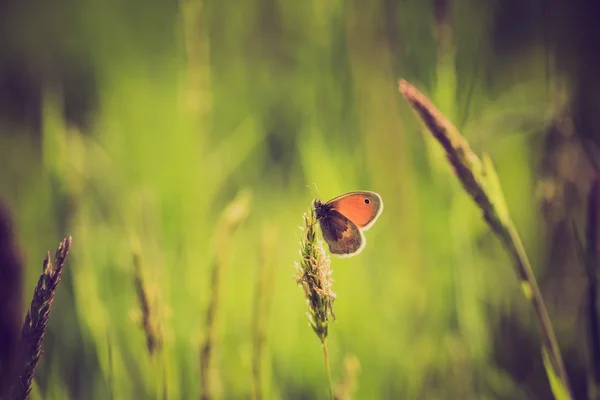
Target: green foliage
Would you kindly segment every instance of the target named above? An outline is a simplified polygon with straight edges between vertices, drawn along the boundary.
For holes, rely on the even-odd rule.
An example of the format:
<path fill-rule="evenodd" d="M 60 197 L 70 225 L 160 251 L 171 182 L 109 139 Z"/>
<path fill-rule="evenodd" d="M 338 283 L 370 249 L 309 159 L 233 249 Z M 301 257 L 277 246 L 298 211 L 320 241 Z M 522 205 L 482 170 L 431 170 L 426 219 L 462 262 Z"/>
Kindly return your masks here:
<path fill-rule="evenodd" d="M 75 243 L 57 295 L 44 353 L 37 371 L 34 398 L 128 399 L 133 398 L 198 398 L 201 392 L 199 362 L 211 292 L 211 275 L 224 209 L 241 189 L 250 188 L 253 197 L 248 216 L 227 248 L 213 358 L 215 398 L 247 398 L 252 395 L 254 354 L 262 354 L 263 398 L 320 398 L 327 383 L 322 352 L 306 323 L 306 306 L 292 279 L 301 235 L 297 224 L 316 192 L 323 201 L 349 190 L 377 190 L 386 205 L 382 215 L 368 234 L 368 246 L 358 257 L 331 261 L 335 271 L 336 321 L 329 321 L 327 342 L 333 382 L 342 381 L 344 358 L 353 353 L 361 364 L 354 391 L 356 398 L 524 398 L 524 390 L 493 359 L 496 324 L 507 308 L 527 307 L 509 294 L 516 283 L 496 245 L 484 245 L 488 234 L 477 210 L 450 176 L 432 146 L 423 143 L 417 122 L 397 93 L 395 83 L 399 74 L 423 83 L 452 119 L 460 119 L 467 78 L 476 79 L 471 68 L 454 69 L 457 54 L 473 62 L 480 54 L 460 46 L 486 31 L 469 32 L 462 24 L 475 18 L 462 3 L 451 53 L 437 60 L 431 5 L 406 1 L 389 13 L 383 3 L 257 1 L 236 3 L 220 1 L 169 3 L 152 2 L 141 8 L 132 2 L 86 0 L 71 7 L 78 24 L 68 27 L 75 56 L 85 54 L 94 71 L 97 105 L 85 126 L 68 123 L 60 82 L 44 81 L 41 146 L 26 132 L 15 132 L 3 125 L 0 134 L 0 187 L 10 200 L 28 259 L 27 298 L 39 273 L 35 262 L 56 239 L 71 234 Z M 506 205 L 528 243 L 537 244 L 530 147 L 526 141 L 497 139 L 497 119 L 522 95 L 542 98 L 544 82 L 536 76 L 500 101 L 479 87 L 473 92 L 474 118 L 467 118 L 466 133 L 486 135 L 479 146 L 490 147 L 506 197 Z M 266 220 L 278 234 L 269 247 L 274 265 L 263 289 L 272 302 L 264 328 L 264 350 L 253 351 L 254 302 L 261 260 L 260 241 Z M 134 257 L 141 254 L 145 286 L 159 316 L 163 341 L 159 354 L 149 354 L 136 291 Z M 393 41 L 382 34 L 385 19 L 397 21 Z M 515 116 L 508 133 L 525 134 Z M 529 116 L 535 119 L 540 109 L 533 107 Z"/>
<path fill-rule="evenodd" d="M 483 217 L 490 229 L 501 241 L 511 258 L 526 298 L 531 304 L 541 333 L 540 337 L 544 351 L 546 370 L 549 364 L 553 369 L 551 379 L 557 380 L 561 388 L 561 397 L 571 398 L 569 383 L 561 353 L 541 292 L 519 235 L 512 222 L 496 172 L 490 159 L 485 153 L 482 161 L 471 149 L 468 143 L 460 133 L 435 107 L 427 98 L 405 80 L 400 80 L 398 89 L 410 103 L 429 130 L 445 151 L 449 163 L 464 189 L 481 210 Z M 552 387 L 555 392 L 558 386 L 556 382 L 552 382 Z"/>
<path fill-rule="evenodd" d="M 569 400 L 571 397 L 567 388 L 554 367 L 548 355 L 548 352 L 543 347 L 542 352 L 542 356 L 545 370 L 547 374 L 550 385 L 555 399 L 558 400 Z"/>

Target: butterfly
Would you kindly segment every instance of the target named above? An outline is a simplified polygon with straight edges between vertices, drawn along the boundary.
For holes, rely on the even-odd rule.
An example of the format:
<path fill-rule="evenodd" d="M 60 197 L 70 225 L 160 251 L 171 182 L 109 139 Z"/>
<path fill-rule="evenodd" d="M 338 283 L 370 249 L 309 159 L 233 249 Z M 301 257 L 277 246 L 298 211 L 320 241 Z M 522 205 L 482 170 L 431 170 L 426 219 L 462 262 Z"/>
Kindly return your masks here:
<path fill-rule="evenodd" d="M 327 243 L 331 253 L 344 257 L 351 257 L 361 252 L 366 245 L 366 241 L 363 232 L 373 225 L 383 210 L 383 203 L 379 194 L 369 191 L 355 191 L 338 196 L 325 203 L 315 199 L 313 204 L 323 237 Z"/>

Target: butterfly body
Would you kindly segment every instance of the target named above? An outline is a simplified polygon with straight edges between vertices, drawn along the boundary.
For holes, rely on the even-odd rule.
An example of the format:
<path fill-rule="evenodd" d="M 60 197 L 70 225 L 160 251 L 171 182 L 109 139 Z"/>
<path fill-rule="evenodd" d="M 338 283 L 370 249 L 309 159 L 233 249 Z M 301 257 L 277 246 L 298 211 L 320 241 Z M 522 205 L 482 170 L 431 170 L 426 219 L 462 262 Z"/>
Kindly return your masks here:
<path fill-rule="evenodd" d="M 361 252 L 367 242 L 362 231 L 369 229 L 377 219 L 383 210 L 383 203 L 381 198 L 376 192 L 362 191 L 357 191 L 344 194 L 324 203 L 318 200 L 313 201 L 317 220 L 320 226 L 323 238 L 328 244 L 331 253 L 344 257 L 350 257 Z"/>

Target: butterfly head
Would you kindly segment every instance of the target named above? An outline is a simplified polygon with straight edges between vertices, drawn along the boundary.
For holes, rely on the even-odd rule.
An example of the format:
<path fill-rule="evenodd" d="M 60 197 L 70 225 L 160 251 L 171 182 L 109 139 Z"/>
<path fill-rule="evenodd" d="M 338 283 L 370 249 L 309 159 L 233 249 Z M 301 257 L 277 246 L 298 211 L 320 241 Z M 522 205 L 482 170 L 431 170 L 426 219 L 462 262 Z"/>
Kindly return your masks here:
<path fill-rule="evenodd" d="M 314 212 L 315 210 L 317 220 L 320 220 L 324 218 L 328 213 L 331 209 L 331 206 L 328 205 L 328 203 L 322 203 L 320 200 L 316 199 L 313 202 Z"/>

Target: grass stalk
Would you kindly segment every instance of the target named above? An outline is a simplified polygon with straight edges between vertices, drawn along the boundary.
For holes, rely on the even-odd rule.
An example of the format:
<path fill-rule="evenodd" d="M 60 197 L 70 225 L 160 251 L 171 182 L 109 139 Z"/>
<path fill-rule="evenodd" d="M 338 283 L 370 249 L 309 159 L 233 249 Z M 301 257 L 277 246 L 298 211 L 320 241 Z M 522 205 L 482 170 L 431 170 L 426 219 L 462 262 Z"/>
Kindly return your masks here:
<path fill-rule="evenodd" d="M 143 276 L 141 255 L 135 251 L 133 256 L 134 272 L 134 283 L 141 313 L 141 324 L 146 337 L 146 343 L 149 355 L 153 355 L 162 348 L 162 336 L 156 308 L 152 303 L 148 289 Z"/>
<path fill-rule="evenodd" d="M 399 91 L 406 98 L 437 141 L 441 144 L 452 167 L 467 193 L 471 196 L 483 213 L 483 217 L 492 231 L 497 236 L 512 259 L 525 296 L 532 306 L 540 330 L 544 355 L 547 375 L 556 398 L 572 398 L 568 377 L 552 325 L 544 301 L 522 242 L 510 217 L 496 173 L 490 159 L 484 154 L 481 160 L 471 149 L 467 141 L 445 116 L 421 93 L 412 85 L 404 80 L 399 80 Z"/>
<path fill-rule="evenodd" d="M 186 62 L 186 105 L 191 113 L 192 117 L 199 119 L 206 116 L 211 106 L 212 101 L 210 87 L 210 56 L 209 41 L 207 36 L 203 13 L 205 5 L 203 0 L 180 0 L 180 10 L 185 44 Z"/>
<path fill-rule="evenodd" d="M 230 241 L 231 237 L 238 227 L 247 217 L 250 211 L 251 196 L 249 192 L 241 191 L 236 197 L 224 210 L 218 222 L 217 226 L 215 255 L 212 262 L 211 294 L 206 315 L 206 335 L 200 349 L 200 360 L 201 400 L 207 400 L 214 397 L 214 373 L 212 359 L 218 336 L 217 316 L 219 311 L 222 294 L 222 282 L 230 249 Z"/>
<path fill-rule="evenodd" d="M 22 400 L 27 399 L 31 391 L 34 373 L 42 353 L 42 347 L 52 305 L 57 287 L 60 281 L 61 275 L 72 241 L 70 236 L 60 243 L 52 263 L 49 251 L 43 263 L 43 270 L 36 286 L 30 308 L 26 315 L 21 334 L 21 353 L 19 377 L 13 388 L 11 399 Z"/>
<path fill-rule="evenodd" d="M 332 380 L 331 375 L 330 363 L 329 358 L 327 347 L 326 340 L 323 340 L 322 346 L 323 348 L 324 359 L 327 372 L 329 387 L 329 391 L 330 399 L 335 399 Z"/>
<path fill-rule="evenodd" d="M 262 229 L 260 259 L 258 265 L 254 299 L 253 320 L 253 358 L 252 362 L 253 382 L 253 399 L 259 400 L 265 397 L 265 389 L 263 385 L 264 377 L 263 365 L 266 341 L 267 341 L 267 327 L 274 288 L 274 268 L 277 263 L 274 258 L 277 248 L 277 233 L 276 226 L 271 223 L 265 223 Z"/>
<path fill-rule="evenodd" d="M 307 315 L 310 325 L 322 344 L 329 385 L 330 399 L 334 399 L 333 387 L 330 370 L 330 362 L 326 344 L 330 318 L 335 319 L 333 308 L 333 302 L 336 296 L 332 289 L 333 280 L 329 257 L 326 253 L 322 241 L 317 239 L 316 226 L 316 217 L 313 209 L 304 214 L 304 222 L 303 235 L 300 245 L 301 262 L 296 263 L 296 273 L 295 280 L 298 285 L 303 287 L 308 310 Z"/>
<path fill-rule="evenodd" d="M 357 385 L 358 376 L 360 372 L 360 363 L 357 357 L 353 354 L 349 354 L 344 359 L 344 371 L 342 379 L 336 386 L 335 393 L 335 400 L 349 400 L 352 398 Z"/>
<path fill-rule="evenodd" d="M 164 360 L 165 355 L 163 349 L 164 337 L 157 290 L 151 291 L 144 275 L 144 270 L 141 253 L 137 248 L 133 253 L 134 281 L 140 312 L 140 318 L 139 322 L 145 334 L 147 351 L 152 363 L 154 378 L 153 382 L 157 399 L 162 398 L 168 398 L 167 391 L 166 366 Z"/>

